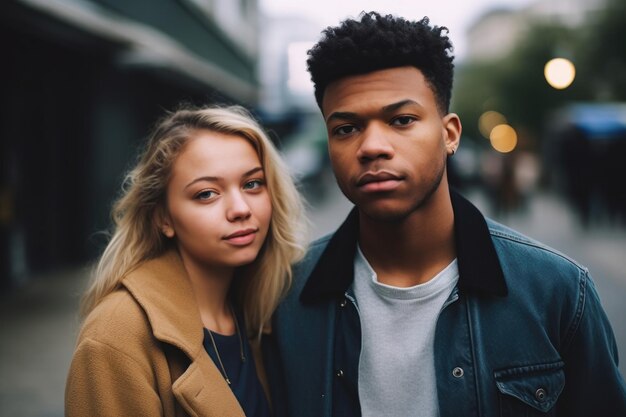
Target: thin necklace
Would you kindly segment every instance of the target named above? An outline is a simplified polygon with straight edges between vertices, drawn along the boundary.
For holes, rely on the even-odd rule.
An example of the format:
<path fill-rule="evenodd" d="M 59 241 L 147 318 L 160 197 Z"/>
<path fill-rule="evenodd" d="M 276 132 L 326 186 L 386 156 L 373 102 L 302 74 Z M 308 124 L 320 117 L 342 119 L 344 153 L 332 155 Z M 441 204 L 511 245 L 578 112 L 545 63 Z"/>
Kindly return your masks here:
<path fill-rule="evenodd" d="M 230 379 L 229 379 L 222 361 L 217 347 L 211 330 L 207 329 L 215 352 L 223 375 L 228 385 L 232 385 Z M 241 334 L 237 318 L 233 310 L 232 306 L 230 306 L 230 311 L 235 323 L 236 330 L 239 340 L 240 351 L 240 355 L 242 363 L 245 363 L 246 359 L 243 348 L 243 343 Z"/>

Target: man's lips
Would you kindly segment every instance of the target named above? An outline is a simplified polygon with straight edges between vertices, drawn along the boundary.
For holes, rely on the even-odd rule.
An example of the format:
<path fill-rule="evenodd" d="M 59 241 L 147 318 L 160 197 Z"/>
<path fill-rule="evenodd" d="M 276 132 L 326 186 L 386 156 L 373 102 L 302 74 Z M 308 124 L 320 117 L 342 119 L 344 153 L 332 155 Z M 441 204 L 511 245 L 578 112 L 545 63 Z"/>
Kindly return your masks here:
<path fill-rule="evenodd" d="M 361 187 L 371 183 L 379 182 L 392 181 L 400 181 L 404 178 L 399 175 L 386 171 L 380 171 L 376 172 L 367 172 L 361 175 L 357 180 L 356 186 Z"/>
<path fill-rule="evenodd" d="M 368 171 L 360 176 L 357 180 L 356 185 L 362 192 L 370 193 L 368 192 L 388 192 L 396 189 L 404 178 L 400 175 L 387 171 L 380 171 L 374 172 Z"/>

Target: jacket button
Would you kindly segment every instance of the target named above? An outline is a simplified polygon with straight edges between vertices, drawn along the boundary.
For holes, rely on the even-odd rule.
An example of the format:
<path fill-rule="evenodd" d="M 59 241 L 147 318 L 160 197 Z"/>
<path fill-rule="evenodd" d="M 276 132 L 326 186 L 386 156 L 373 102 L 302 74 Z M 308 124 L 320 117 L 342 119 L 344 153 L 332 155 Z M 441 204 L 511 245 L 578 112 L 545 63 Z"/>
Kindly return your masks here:
<path fill-rule="evenodd" d="M 343 370 L 340 369 L 336 371 L 336 376 L 339 377 L 343 377 L 344 373 Z"/>
<path fill-rule="evenodd" d="M 543 388 L 539 388 L 535 393 L 535 397 L 538 401 L 543 402 L 546 398 L 546 394 L 547 396 L 546 390 Z"/>
<path fill-rule="evenodd" d="M 340 304 L 339 304 L 342 308 L 346 306 L 347 305 L 347 301 L 348 300 L 344 299 L 342 300 L 341 300 Z"/>
<path fill-rule="evenodd" d="M 464 371 L 463 369 L 459 367 L 455 367 L 452 372 L 452 375 L 456 378 L 460 378 L 464 375 Z"/>

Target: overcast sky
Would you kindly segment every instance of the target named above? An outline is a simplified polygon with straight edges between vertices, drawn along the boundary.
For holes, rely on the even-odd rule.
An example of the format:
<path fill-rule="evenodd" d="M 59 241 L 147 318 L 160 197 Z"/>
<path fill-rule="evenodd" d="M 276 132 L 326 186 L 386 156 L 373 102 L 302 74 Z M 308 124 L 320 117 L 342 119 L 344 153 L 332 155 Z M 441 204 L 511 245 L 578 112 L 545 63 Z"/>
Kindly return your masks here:
<path fill-rule="evenodd" d="M 304 16 L 320 24 L 320 31 L 327 26 L 333 26 L 347 17 L 356 17 L 362 11 L 377 11 L 383 14 L 395 14 L 413 20 L 428 16 L 433 24 L 440 26 L 446 26 L 450 31 L 450 37 L 454 45 L 457 59 L 462 59 L 466 51 L 465 34 L 472 23 L 481 15 L 492 8 L 503 7 L 518 9 L 533 2 L 534 0 L 392 0 L 260 0 L 260 5 L 263 12 L 271 16 L 298 15 Z"/>

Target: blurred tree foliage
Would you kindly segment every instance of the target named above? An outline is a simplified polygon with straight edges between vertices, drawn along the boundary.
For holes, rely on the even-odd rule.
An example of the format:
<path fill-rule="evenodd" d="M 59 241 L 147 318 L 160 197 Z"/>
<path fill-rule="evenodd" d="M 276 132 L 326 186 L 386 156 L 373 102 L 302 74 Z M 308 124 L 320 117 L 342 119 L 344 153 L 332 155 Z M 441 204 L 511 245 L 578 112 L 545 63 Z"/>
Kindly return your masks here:
<path fill-rule="evenodd" d="M 508 55 L 496 60 L 472 62 L 460 66 L 457 70 L 453 110 L 459 114 L 464 123 L 464 134 L 475 140 L 482 139 L 478 129 L 478 117 L 487 110 L 494 110 L 504 114 L 511 125 L 522 133 L 527 145 L 540 141 L 550 112 L 571 101 L 626 101 L 626 48 L 623 43 L 626 38 L 626 2 L 622 0 L 608 0 L 606 8 L 588 18 L 581 27 L 571 27 L 548 22 L 530 23 L 523 37 Z M 576 78 L 572 85 L 564 90 L 556 90 L 548 85 L 543 74 L 545 63 L 556 56 L 571 59 L 576 67 Z"/>
<path fill-rule="evenodd" d="M 580 45 L 581 53 L 580 59 L 581 75 L 590 85 L 595 99 L 611 101 L 626 101 L 626 44 L 626 0 L 608 0 L 606 9 L 602 10 L 595 21 L 589 26 L 586 37 Z"/>

